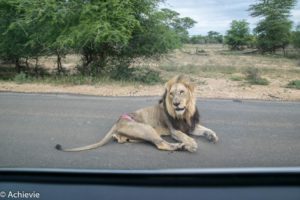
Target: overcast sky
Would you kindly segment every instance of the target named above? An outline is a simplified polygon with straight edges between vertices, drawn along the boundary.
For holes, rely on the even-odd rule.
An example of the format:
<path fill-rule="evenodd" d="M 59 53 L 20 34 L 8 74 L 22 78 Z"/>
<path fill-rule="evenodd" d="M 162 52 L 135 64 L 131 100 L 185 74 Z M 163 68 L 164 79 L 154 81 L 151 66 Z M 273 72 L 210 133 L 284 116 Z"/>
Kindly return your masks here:
<path fill-rule="evenodd" d="M 160 6 L 162 7 L 166 7 L 176 11 L 183 17 L 190 17 L 198 22 L 193 28 L 189 30 L 191 35 L 195 35 L 199 34 L 206 35 L 207 32 L 211 30 L 219 32 L 225 34 L 229 28 L 232 20 L 237 20 L 246 19 L 250 24 L 250 28 L 253 29 L 258 20 L 258 19 L 250 16 L 248 11 L 249 5 L 254 4 L 257 0 L 165 0 L 167 1 Z M 297 4 L 291 13 L 291 19 L 298 24 L 300 21 L 300 4 L 298 0 Z"/>

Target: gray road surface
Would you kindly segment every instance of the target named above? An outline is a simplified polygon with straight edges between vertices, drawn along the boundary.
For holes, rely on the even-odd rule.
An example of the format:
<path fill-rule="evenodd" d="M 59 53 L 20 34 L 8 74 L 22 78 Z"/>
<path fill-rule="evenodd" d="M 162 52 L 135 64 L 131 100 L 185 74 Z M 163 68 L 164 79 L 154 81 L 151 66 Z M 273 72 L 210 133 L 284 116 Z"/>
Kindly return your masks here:
<path fill-rule="evenodd" d="M 100 169 L 150 169 L 183 168 L 256 167 L 265 167 L 300 166 L 300 102 L 233 101 L 229 100 L 208 100 L 198 99 L 197 103 L 201 116 L 202 123 L 216 132 L 220 138 L 220 143 L 212 144 L 201 138 L 196 139 L 199 146 L 197 153 L 179 152 L 169 152 L 159 151 L 150 144 L 143 143 L 133 144 L 118 144 L 113 141 L 101 148 L 89 151 L 73 153 L 59 152 L 53 148 L 58 142 L 65 147 L 76 147 L 92 143 L 102 138 L 119 116 L 123 113 L 130 112 L 142 107 L 156 104 L 159 97 L 100 97 L 71 95 L 0 93 L 0 167 L 28 167 L 51 168 L 77 168 Z"/>

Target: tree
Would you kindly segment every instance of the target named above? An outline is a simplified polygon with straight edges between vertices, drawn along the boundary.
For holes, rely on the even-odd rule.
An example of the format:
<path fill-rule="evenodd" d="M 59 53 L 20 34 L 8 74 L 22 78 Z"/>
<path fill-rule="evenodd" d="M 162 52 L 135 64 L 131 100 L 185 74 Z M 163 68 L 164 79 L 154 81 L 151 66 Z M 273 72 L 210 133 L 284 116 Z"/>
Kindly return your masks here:
<path fill-rule="evenodd" d="M 11 61 L 9 62 L 15 63 L 16 72 L 20 72 L 21 68 L 21 58 L 27 57 L 27 52 L 24 45 L 28 42 L 28 35 L 24 28 L 22 23 L 19 23 L 23 13 L 25 11 L 19 8 L 20 1 L 14 0 L 0 0 L 0 58 L 4 60 Z"/>
<path fill-rule="evenodd" d="M 57 60 L 58 72 L 62 72 L 61 59 L 61 55 L 63 51 L 62 44 L 58 39 L 65 27 L 65 19 L 63 15 L 65 8 L 63 4 L 67 1 L 45 0 L 15 0 L 3 1 L 1 0 L 1 13 L 1 19 L 2 21 L 0 31 L 2 33 L 0 36 L 1 40 L 0 47 L 0 55 L 2 59 L 6 59 L 15 62 L 17 71 L 20 72 L 21 60 L 25 60 L 26 67 L 29 68 L 28 59 L 33 57 L 36 61 L 35 68 L 35 72 L 37 75 L 38 60 L 39 56 L 57 54 Z"/>
<path fill-rule="evenodd" d="M 61 61 L 62 57 L 70 52 L 75 52 L 82 55 L 82 66 L 79 68 L 82 73 L 88 75 L 96 75 L 104 73 L 111 73 L 117 71 L 132 71 L 129 67 L 131 62 L 137 57 L 144 57 L 157 56 L 179 47 L 188 37 L 188 29 L 194 25 L 195 21 L 190 18 L 180 18 L 177 12 L 167 9 L 159 10 L 158 5 L 161 0 L 117 0 L 103 1 L 97 0 L 93 1 L 89 0 L 0 0 L 0 58 L 14 61 L 19 70 L 20 60 L 31 58 L 38 60 L 39 56 L 57 55 L 57 73 L 63 72 Z M 125 66 L 120 70 L 121 66 Z"/>
<path fill-rule="evenodd" d="M 75 45 L 75 49 L 82 54 L 84 63 L 83 70 L 90 74 L 98 74 L 107 71 L 111 71 L 114 67 L 110 66 L 122 67 L 124 69 L 118 69 L 113 71 L 130 71 L 128 66 L 134 58 L 143 56 L 147 57 L 162 54 L 179 47 L 188 33 L 186 29 L 191 27 L 195 22 L 189 18 L 180 18 L 177 12 L 167 9 L 158 10 L 157 7 L 158 0 L 147 0 L 143 1 L 137 0 L 115 0 L 106 3 L 99 1 L 92 1 L 84 4 L 78 12 L 80 16 L 78 23 L 71 27 L 69 32 L 73 34 L 68 36 L 69 40 Z"/>
<path fill-rule="evenodd" d="M 77 3 L 76 12 L 78 17 L 73 19 L 73 25 L 69 26 L 66 34 L 60 37 L 68 41 L 68 45 L 77 52 L 83 54 L 83 64 L 81 71 L 86 74 L 95 75 L 103 73 L 106 71 L 112 71 L 106 66 L 128 66 L 132 59 L 138 56 L 152 56 L 167 52 L 168 50 L 176 48 L 180 45 L 183 33 L 187 33 L 186 28 L 191 27 L 192 21 L 186 18 L 179 18 L 177 13 L 168 9 L 158 10 L 156 5 L 161 1 L 155 0 L 113 0 L 108 2 L 104 1 L 88 1 L 84 4 L 75 0 L 71 0 L 67 2 Z"/>
<path fill-rule="evenodd" d="M 296 48 L 300 48 L 300 23 L 296 28 L 296 29 L 293 33 L 293 46 Z"/>
<path fill-rule="evenodd" d="M 75 17 L 71 16 L 71 23 L 62 35 L 59 37 L 60 41 L 65 40 L 67 45 L 82 55 L 83 64 L 82 69 L 82 73 L 90 75 L 94 75 L 102 73 L 105 67 L 110 62 L 110 58 L 114 56 L 118 56 L 122 48 L 127 45 L 135 28 L 140 25 L 134 14 L 134 0 L 127 0 L 97 1 L 87 1 L 83 3 L 77 0 L 69 0 L 67 6 L 72 5 L 73 11 L 78 14 Z"/>
<path fill-rule="evenodd" d="M 168 9 L 165 8 L 161 10 L 161 14 L 163 15 L 162 19 L 166 25 L 167 25 L 171 28 L 178 34 L 180 38 L 183 43 L 187 43 L 189 39 L 189 35 L 187 30 L 193 27 L 196 22 L 192 19 L 188 17 L 186 17 L 180 18 L 179 16 L 180 14 L 178 12 Z"/>
<path fill-rule="evenodd" d="M 250 6 L 249 11 L 251 11 L 251 16 L 256 17 L 261 17 L 262 19 L 254 30 L 257 35 L 257 45 L 261 52 L 270 52 L 275 53 L 276 49 L 281 48 L 284 50 L 289 43 L 291 38 L 291 34 L 292 22 L 288 18 L 290 14 L 290 10 L 295 6 L 297 0 L 259 0 L 258 3 Z"/>
<path fill-rule="evenodd" d="M 236 21 L 238 20 L 233 20 L 231 24 L 230 28 L 227 32 L 226 36 L 225 37 L 225 43 L 230 46 L 231 49 L 234 50 L 241 50 L 247 45 L 250 43 L 251 39 L 249 24 L 246 20 Z"/>
<path fill-rule="evenodd" d="M 66 54 L 70 50 L 70 46 L 66 42 L 65 38 L 63 38 L 63 34 L 68 33 L 68 27 L 70 23 L 71 16 L 76 14 L 72 12 L 72 1 L 56 0 L 23 0 L 21 6 L 26 8 L 25 20 L 25 24 L 27 24 L 27 31 L 29 34 L 29 40 L 27 44 L 26 43 L 26 48 L 32 50 L 32 56 L 37 58 L 41 55 L 55 55 L 57 58 L 57 73 L 59 74 L 63 72 L 63 68 L 61 60 Z"/>
<path fill-rule="evenodd" d="M 160 55 L 166 53 L 171 49 L 179 48 L 182 44 L 182 36 L 174 26 L 175 22 L 173 22 L 179 18 L 170 15 L 170 10 L 164 9 L 163 10 L 154 12 L 148 14 L 147 18 L 139 21 L 139 26 L 133 33 L 132 37 L 122 53 L 122 54 L 132 58 L 144 56 L 145 57 L 155 56 Z"/>
<path fill-rule="evenodd" d="M 223 36 L 219 33 L 215 31 L 209 31 L 206 36 L 198 35 L 194 35 L 189 38 L 189 43 L 196 44 L 218 44 L 223 43 Z"/>
<path fill-rule="evenodd" d="M 209 31 L 206 38 L 207 38 L 206 41 L 206 43 L 223 43 L 223 36 L 219 33 L 215 31 Z"/>
<path fill-rule="evenodd" d="M 190 37 L 189 43 L 194 44 L 205 44 L 207 39 L 206 36 L 198 35 L 194 35 Z"/>

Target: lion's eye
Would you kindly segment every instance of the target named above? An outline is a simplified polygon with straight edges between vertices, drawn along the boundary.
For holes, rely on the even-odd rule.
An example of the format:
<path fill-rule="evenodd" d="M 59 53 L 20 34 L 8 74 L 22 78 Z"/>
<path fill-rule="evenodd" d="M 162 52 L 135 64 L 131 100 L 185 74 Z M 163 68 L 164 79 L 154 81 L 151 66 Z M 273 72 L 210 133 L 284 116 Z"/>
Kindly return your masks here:
<path fill-rule="evenodd" d="M 182 90 L 181 89 L 180 94 L 184 94 L 184 91 Z"/>
<path fill-rule="evenodd" d="M 170 96 L 173 96 L 175 94 L 172 92 L 170 92 Z"/>

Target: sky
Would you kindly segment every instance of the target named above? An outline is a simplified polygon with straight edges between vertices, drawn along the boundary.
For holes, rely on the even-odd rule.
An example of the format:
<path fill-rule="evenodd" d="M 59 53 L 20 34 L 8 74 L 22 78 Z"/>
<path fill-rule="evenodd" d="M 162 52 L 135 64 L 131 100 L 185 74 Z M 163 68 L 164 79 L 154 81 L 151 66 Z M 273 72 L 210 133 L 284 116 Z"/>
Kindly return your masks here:
<path fill-rule="evenodd" d="M 249 12 L 247 10 L 251 4 L 254 4 L 258 1 L 254 0 L 166 0 L 161 6 L 161 8 L 169 8 L 178 12 L 181 17 L 189 17 L 193 19 L 197 22 L 193 28 L 189 30 L 190 35 L 198 35 L 196 34 L 206 35 L 208 31 L 216 31 L 224 35 L 229 28 L 232 20 L 237 20 L 246 19 L 250 24 L 251 31 L 256 25 L 259 19 L 251 17 Z M 300 24 L 300 0 L 298 0 L 296 6 L 291 12 L 291 20 L 297 24 Z"/>

